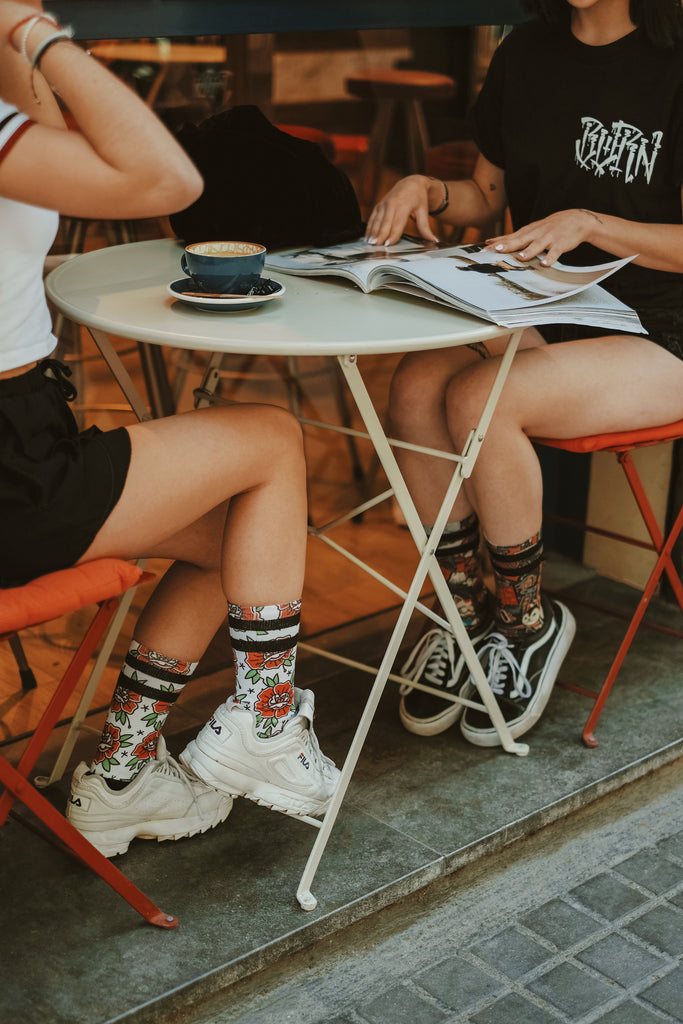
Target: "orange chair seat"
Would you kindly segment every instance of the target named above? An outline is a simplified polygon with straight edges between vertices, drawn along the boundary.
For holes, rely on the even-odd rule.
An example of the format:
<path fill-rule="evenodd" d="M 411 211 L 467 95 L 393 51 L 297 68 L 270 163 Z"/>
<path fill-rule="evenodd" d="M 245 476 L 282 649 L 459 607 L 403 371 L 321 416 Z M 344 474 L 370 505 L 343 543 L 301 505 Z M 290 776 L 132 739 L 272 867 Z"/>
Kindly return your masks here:
<path fill-rule="evenodd" d="M 634 430 L 595 435 L 580 438 L 562 439 L 534 438 L 533 442 L 560 449 L 580 453 L 587 453 L 604 450 L 617 452 L 624 451 L 637 447 L 643 447 L 675 440 L 683 437 L 683 419 L 672 423 Z"/>
<path fill-rule="evenodd" d="M 9 633 L 55 619 L 89 605 L 120 595 L 139 582 L 144 571 L 135 565 L 116 558 L 104 558 L 42 576 L 22 586 L 0 590 L 0 633 Z"/>

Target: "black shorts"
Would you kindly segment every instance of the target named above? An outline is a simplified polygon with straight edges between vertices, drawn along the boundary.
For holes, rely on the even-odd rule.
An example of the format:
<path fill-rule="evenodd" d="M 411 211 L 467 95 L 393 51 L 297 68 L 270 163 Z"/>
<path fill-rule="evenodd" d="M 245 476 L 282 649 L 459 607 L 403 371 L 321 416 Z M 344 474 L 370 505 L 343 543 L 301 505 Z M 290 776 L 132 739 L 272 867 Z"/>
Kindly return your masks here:
<path fill-rule="evenodd" d="M 683 310 L 655 309 L 646 311 L 639 311 L 640 318 L 650 340 L 670 352 L 679 359 L 683 359 Z M 605 329 L 573 324 L 540 325 L 537 329 L 549 344 L 628 332 L 616 332 L 612 329 Z M 645 338 L 645 334 L 634 336 Z"/>
<path fill-rule="evenodd" d="M 129 434 L 124 427 L 105 432 L 94 426 L 80 433 L 67 401 L 75 395 L 73 387 L 64 377 L 65 367 L 50 358 L 25 374 L 0 380 L 0 587 L 5 588 L 22 584 L 38 576 L 74 565 L 88 548 L 121 495 L 129 467 L 131 450 Z"/>

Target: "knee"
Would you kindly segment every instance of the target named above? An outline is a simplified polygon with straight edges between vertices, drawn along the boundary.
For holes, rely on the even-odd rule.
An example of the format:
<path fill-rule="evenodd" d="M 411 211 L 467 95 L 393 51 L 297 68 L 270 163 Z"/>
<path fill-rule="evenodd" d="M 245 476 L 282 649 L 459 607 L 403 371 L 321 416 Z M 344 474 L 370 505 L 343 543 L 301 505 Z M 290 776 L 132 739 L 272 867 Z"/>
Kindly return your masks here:
<path fill-rule="evenodd" d="M 442 412 L 444 405 L 444 398 L 449 377 L 436 367 L 432 358 L 433 353 L 412 353 L 404 357 L 394 373 L 389 389 L 389 415 L 392 431 L 402 435 L 413 437 L 420 433 L 427 420 L 433 418 L 437 411 Z"/>
<path fill-rule="evenodd" d="M 289 411 L 277 406 L 265 405 L 260 408 L 259 417 L 263 431 L 276 449 L 296 457 L 303 457 L 303 432 L 300 424 L 294 415 Z"/>
<path fill-rule="evenodd" d="M 456 443 L 463 444 L 470 431 L 475 428 L 480 418 L 491 388 L 497 367 L 492 359 L 467 367 L 449 381 L 446 391 L 446 412 L 449 432 Z"/>

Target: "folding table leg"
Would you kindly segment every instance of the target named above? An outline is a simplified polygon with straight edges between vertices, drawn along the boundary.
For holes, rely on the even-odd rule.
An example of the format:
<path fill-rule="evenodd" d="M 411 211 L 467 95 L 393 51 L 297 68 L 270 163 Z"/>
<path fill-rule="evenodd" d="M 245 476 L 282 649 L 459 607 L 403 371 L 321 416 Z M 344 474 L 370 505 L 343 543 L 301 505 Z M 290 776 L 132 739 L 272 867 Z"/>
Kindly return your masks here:
<path fill-rule="evenodd" d="M 514 742 L 489 686 L 435 557 L 436 546 L 446 524 L 450 510 L 464 479 L 470 475 L 487 430 L 521 335 L 521 330 L 512 334 L 478 424 L 469 439 L 461 456 L 432 452 L 457 463 L 431 535 L 427 537 L 384 430 L 362 379 L 355 356 L 337 357 L 379 459 L 405 516 L 406 522 L 420 554 L 420 560 L 386 649 L 343 766 L 337 788 L 322 821 L 297 891 L 297 898 L 303 910 L 313 910 L 318 903 L 311 891 L 312 882 L 338 814 L 373 718 L 420 594 L 425 578 L 429 574 L 486 709 L 501 738 L 504 750 L 523 756 L 528 753 L 528 745 Z"/>

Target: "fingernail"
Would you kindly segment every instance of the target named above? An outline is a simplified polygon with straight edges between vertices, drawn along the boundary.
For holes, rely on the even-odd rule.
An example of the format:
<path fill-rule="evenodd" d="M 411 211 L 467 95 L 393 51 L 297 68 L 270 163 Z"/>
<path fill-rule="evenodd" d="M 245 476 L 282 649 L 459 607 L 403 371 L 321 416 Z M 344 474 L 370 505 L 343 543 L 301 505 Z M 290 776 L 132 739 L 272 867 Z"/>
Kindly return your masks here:
<path fill-rule="evenodd" d="M 377 243 L 377 239 L 373 237 L 371 237 L 367 239 L 368 244 L 372 245 L 376 245 Z"/>
<path fill-rule="evenodd" d="M 502 244 L 499 244 L 495 246 L 496 251 L 502 251 L 504 247 L 503 246 Z"/>

